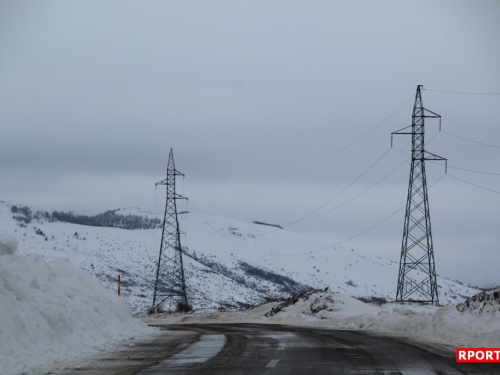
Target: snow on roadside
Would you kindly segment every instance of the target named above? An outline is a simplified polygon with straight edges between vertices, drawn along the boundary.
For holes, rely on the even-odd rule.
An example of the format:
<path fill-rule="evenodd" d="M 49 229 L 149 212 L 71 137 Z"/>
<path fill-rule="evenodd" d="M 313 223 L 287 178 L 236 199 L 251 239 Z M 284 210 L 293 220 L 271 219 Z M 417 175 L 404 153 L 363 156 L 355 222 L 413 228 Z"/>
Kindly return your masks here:
<path fill-rule="evenodd" d="M 100 285 L 87 271 L 73 267 L 67 262 L 60 259 L 46 263 L 40 256 L 33 254 L 23 256 L 8 253 L 0 256 L 0 367 L 2 375 L 13 374 L 26 374 L 43 366 L 49 366 L 64 359 L 94 354 L 111 344 L 130 339 L 134 336 L 157 332 L 132 316 L 130 305 L 126 301 Z"/>
<path fill-rule="evenodd" d="M 246 323 L 279 324 L 332 329 L 359 330 L 373 331 L 398 337 L 404 337 L 423 342 L 441 345 L 450 345 L 456 347 L 500 347 L 500 307 L 499 290 L 491 290 L 491 297 L 472 297 L 463 305 L 471 307 L 460 310 L 453 306 L 438 307 L 433 305 L 410 303 L 366 303 L 345 295 L 331 292 L 327 289 L 306 293 L 299 297 L 293 297 L 284 301 L 265 304 L 253 309 L 229 312 L 215 312 L 207 314 L 175 315 L 165 315 L 142 320 L 151 325 L 193 323 Z M 481 314 L 479 310 L 487 312 Z"/>

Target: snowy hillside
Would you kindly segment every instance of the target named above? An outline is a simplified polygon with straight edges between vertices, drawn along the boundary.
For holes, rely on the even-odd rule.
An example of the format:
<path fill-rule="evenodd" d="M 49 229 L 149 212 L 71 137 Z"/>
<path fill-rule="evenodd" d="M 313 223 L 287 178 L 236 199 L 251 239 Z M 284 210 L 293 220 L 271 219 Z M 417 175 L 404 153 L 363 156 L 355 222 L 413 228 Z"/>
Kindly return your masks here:
<path fill-rule="evenodd" d="M 340 247 L 314 252 L 329 246 L 323 242 L 285 230 L 241 221 L 227 217 L 186 213 L 181 216 L 182 229 L 187 232 L 184 261 L 189 301 L 196 308 L 216 308 L 220 306 L 243 306 L 260 303 L 269 299 L 282 298 L 308 290 L 329 287 L 332 291 L 358 297 L 393 300 L 399 264 Z M 117 290 L 117 275 L 121 275 L 123 296 L 128 299 L 135 311 L 141 311 L 150 307 L 161 233 L 159 229 L 126 230 L 118 228 L 96 227 L 59 222 L 50 222 L 42 215 L 28 223 L 14 219 L 10 204 L 3 202 L 0 206 L 0 232 L 13 235 L 19 239 L 19 254 L 26 254 L 34 251 L 44 259 L 51 260 L 60 257 L 68 259 L 73 265 L 89 270 L 108 288 Z M 479 290 L 442 278 L 438 277 L 441 304 L 456 304 L 475 294 Z M 115 212 L 125 215 L 156 216 L 134 208 L 127 208 Z"/>

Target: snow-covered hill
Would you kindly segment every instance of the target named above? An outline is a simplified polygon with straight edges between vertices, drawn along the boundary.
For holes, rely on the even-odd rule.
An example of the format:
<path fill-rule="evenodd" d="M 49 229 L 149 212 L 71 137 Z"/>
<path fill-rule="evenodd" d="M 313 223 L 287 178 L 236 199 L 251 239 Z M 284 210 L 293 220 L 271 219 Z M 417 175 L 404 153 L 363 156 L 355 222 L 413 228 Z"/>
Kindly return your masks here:
<path fill-rule="evenodd" d="M 287 297 L 307 290 L 328 287 L 333 291 L 356 297 L 392 300 L 395 295 L 398 267 L 396 263 L 341 247 L 314 252 L 329 246 L 325 243 L 293 232 L 269 226 L 244 222 L 228 217 L 187 213 L 179 216 L 186 232 L 184 261 L 189 301 L 196 308 L 216 308 L 220 306 L 243 306 L 260 303 L 266 300 Z M 121 275 L 123 296 L 128 299 L 135 311 L 141 311 L 150 307 L 161 234 L 160 229 L 128 230 L 116 228 L 86 226 L 59 222 L 51 222 L 43 215 L 24 226 L 23 222 L 14 219 L 10 203 L 0 202 L 0 232 L 14 235 L 19 241 L 19 254 L 25 254 L 34 251 L 47 261 L 60 257 L 68 259 L 72 264 L 91 271 L 102 283 L 111 289 L 117 289 L 117 276 Z M 441 304 L 456 304 L 477 293 L 477 289 L 444 278 L 438 277 Z M 136 208 L 126 208 L 115 212 L 126 215 L 156 216 Z"/>

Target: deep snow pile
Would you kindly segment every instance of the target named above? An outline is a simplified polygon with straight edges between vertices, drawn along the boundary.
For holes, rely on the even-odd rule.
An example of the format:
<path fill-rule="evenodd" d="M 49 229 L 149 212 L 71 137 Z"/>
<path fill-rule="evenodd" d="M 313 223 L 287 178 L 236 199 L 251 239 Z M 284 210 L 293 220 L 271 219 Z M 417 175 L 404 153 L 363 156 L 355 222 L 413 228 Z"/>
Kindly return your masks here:
<path fill-rule="evenodd" d="M 431 305 L 403 303 L 366 303 L 342 294 L 331 292 L 327 289 L 306 293 L 299 297 L 294 297 L 284 301 L 265 304 L 252 309 L 232 312 L 216 312 L 209 314 L 194 314 L 187 316 L 157 316 L 154 324 L 195 323 L 248 323 L 281 324 L 334 329 L 363 330 L 374 331 L 399 337 L 405 337 L 423 342 L 450 345 L 454 347 L 500 347 L 500 313 L 497 309 L 487 314 L 478 314 L 476 310 L 460 312 L 455 306 L 438 307 Z"/>
<path fill-rule="evenodd" d="M 60 259 L 46 263 L 40 256 L 33 254 L 24 257 L 16 254 L 0 255 L 0 371 L 2 375 L 29 373 L 31 369 L 49 366 L 55 362 L 72 357 L 91 354 L 103 348 L 105 344 L 116 343 L 121 340 L 129 340 L 136 335 L 156 332 L 133 317 L 129 303 L 103 287 L 93 278 L 89 272 L 72 266 L 67 262 Z"/>

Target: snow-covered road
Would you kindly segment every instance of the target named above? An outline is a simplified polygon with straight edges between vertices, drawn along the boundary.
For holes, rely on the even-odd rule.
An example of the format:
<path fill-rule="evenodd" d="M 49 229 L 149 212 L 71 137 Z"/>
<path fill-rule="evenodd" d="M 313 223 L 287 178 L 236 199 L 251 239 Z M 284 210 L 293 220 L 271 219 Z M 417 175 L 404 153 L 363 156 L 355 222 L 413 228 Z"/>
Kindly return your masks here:
<path fill-rule="evenodd" d="M 456 363 L 453 351 L 437 351 L 431 347 L 416 346 L 407 341 L 355 331 L 341 331 L 273 325 L 245 324 L 217 324 L 215 325 L 195 325 L 167 326 L 161 327 L 173 336 L 191 331 L 197 336 L 184 336 L 187 341 L 174 347 L 171 342 L 164 352 L 165 358 L 155 365 L 146 367 L 152 362 L 143 357 L 148 351 L 143 348 L 156 346 L 158 342 L 153 345 L 146 342 L 129 350 L 127 356 L 122 355 L 120 360 L 103 359 L 84 369 L 67 373 L 73 375 L 118 375 L 138 373 L 142 375 L 175 374 L 311 374 L 387 374 L 391 373 L 404 374 L 500 374 L 500 367 L 493 365 Z M 139 351 L 142 355 L 133 355 L 134 351 Z M 137 372 L 137 367 L 143 367 L 142 371 Z"/>

